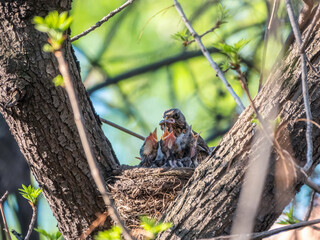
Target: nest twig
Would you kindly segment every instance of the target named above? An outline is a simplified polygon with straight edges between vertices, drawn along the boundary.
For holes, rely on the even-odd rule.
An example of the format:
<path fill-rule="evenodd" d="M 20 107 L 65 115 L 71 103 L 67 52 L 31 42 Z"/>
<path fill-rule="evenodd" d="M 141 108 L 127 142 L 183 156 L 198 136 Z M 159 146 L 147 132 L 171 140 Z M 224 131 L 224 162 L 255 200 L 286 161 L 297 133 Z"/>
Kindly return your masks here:
<path fill-rule="evenodd" d="M 129 228 L 134 229 L 139 227 L 140 221 L 139 216 L 144 215 L 158 220 L 164 211 L 187 182 L 194 172 L 194 169 L 188 168 L 179 168 L 175 169 L 165 168 L 133 168 L 131 169 L 123 170 L 120 175 L 115 176 L 113 183 L 108 185 L 116 205 L 117 209 L 125 223 Z"/>

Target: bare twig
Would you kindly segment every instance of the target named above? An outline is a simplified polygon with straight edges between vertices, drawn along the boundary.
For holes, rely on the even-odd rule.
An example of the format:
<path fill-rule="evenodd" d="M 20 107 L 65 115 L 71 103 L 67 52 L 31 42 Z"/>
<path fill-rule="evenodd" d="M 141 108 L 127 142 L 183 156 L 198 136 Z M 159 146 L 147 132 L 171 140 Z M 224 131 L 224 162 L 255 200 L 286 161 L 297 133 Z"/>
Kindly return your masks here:
<path fill-rule="evenodd" d="M 308 221 L 310 217 L 311 213 L 313 209 L 314 203 L 316 192 L 313 190 L 311 194 L 311 196 L 309 206 L 307 212 L 305 216 L 304 221 Z"/>
<path fill-rule="evenodd" d="M 23 240 L 23 238 L 22 234 L 18 233 L 16 230 L 12 229 L 11 232 L 17 239 L 18 240 Z"/>
<path fill-rule="evenodd" d="M 3 207 L 3 204 L 5 200 L 8 195 L 8 191 L 7 190 L 1 198 L 0 201 L 0 209 L 4 225 L 5 229 L 6 232 L 9 240 L 11 240 L 10 232 L 9 231 L 6 220 Z"/>
<path fill-rule="evenodd" d="M 279 0 L 274 0 L 271 14 L 269 19 L 267 28 L 265 31 L 264 40 L 264 44 L 263 49 L 261 66 L 259 82 L 258 91 L 258 93 L 261 89 L 262 85 L 264 76 L 264 72 L 266 56 L 268 44 L 270 32 L 270 30 L 279 6 Z"/>
<path fill-rule="evenodd" d="M 312 157 L 313 152 L 312 133 L 312 125 L 310 121 L 311 119 L 312 121 L 312 116 L 310 107 L 309 98 L 307 78 L 306 54 L 304 50 L 302 48 L 302 40 L 300 31 L 294 15 L 292 7 L 291 2 L 290 0 L 286 0 L 286 6 L 290 21 L 297 44 L 300 51 L 301 62 L 302 87 L 303 96 L 305 111 L 306 111 L 307 125 L 306 135 L 307 145 L 307 153 L 306 155 L 307 161 L 304 167 L 302 168 L 306 171 L 308 171 L 312 165 L 313 162 Z"/>
<path fill-rule="evenodd" d="M 184 51 L 176 55 L 166 58 L 160 60 L 156 62 L 143 66 L 132 69 L 124 73 L 118 75 L 114 77 L 108 78 L 103 82 L 89 89 L 88 90 L 89 95 L 90 94 L 97 90 L 110 85 L 115 84 L 124 79 L 125 79 L 141 74 L 145 73 L 149 71 L 154 71 L 164 66 L 168 66 L 174 63 L 203 55 L 201 51 Z M 210 48 L 207 50 L 211 53 L 217 52 L 218 51 L 214 48 Z"/>
<path fill-rule="evenodd" d="M 214 26 L 202 34 L 199 35 L 199 38 L 202 38 L 203 37 L 209 33 L 213 32 L 215 30 L 220 27 L 220 25 L 223 23 L 220 21 L 218 21 Z M 185 42 L 184 45 L 186 46 L 196 41 L 194 40 L 196 39 L 192 39 L 192 40 Z"/>
<path fill-rule="evenodd" d="M 29 226 L 27 234 L 24 240 L 29 240 L 30 237 L 34 227 L 35 221 L 36 223 L 37 210 L 37 206 L 33 204 L 30 204 L 32 208 L 32 216 Z"/>
<path fill-rule="evenodd" d="M 92 151 L 91 145 L 84 125 L 82 113 L 80 109 L 76 94 L 71 79 L 67 63 L 66 62 L 60 49 L 54 53 L 58 61 L 59 69 L 63 77 L 65 85 L 66 90 L 73 110 L 74 118 L 80 137 L 83 148 L 90 168 L 91 174 L 106 205 L 109 213 L 112 219 L 117 225 L 121 226 L 123 230 L 123 234 L 124 238 L 128 240 L 133 240 L 129 233 L 127 229 L 122 222 L 118 213 L 114 206 L 110 194 L 106 189 L 106 185 L 99 171 L 95 157 Z"/>
<path fill-rule="evenodd" d="M 266 238 L 279 233 L 282 232 L 292 230 L 303 227 L 309 226 L 320 223 L 320 219 L 316 219 L 308 221 L 303 221 L 298 223 L 292 224 L 282 227 L 274 229 L 267 231 L 255 233 L 247 234 L 243 234 L 224 236 L 220 236 L 212 238 L 204 239 L 198 239 L 201 240 L 218 240 L 234 238 L 237 239 L 241 239 L 245 238 L 252 239 L 259 239 Z"/>
<path fill-rule="evenodd" d="M 181 17 L 192 36 L 193 37 L 200 48 L 203 54 L 207 59 L 211 66 L 217 74 L 218 76 L 223 82 L 225 86 L 234 99 L 237 104 L 242 112 L 245 108 L 239 97 L 234 91 L 230 84 L 229 84 L 222 71 L 219 67 L 213 60 L 211 56 L 208 51 L 203 44 L 200 37 L 199 36 L 193 28 L 191 24 L 187 18 L 181 6 L 177 0 L 173 0 L 175 7 L 177 11 Z"/>
<path fill-rule="evenodd" d="M 122 5 L 116 9 L 112 11 L 106 16 L 104 17 L 94 25 L 89 28 L 78 35 L 75 36 L 70 39 L 71 42 L 75 41 L 91 32 L 92 31 L 99 27 L 105 22 L 107 21 L 112 17 L 123 10 L 125 8 L 134 2 L 134 0 L 129 0 Z"/>
<path fill-rule="evenodd" d="M 140 139 L 144 141 L 145 139 L 146 138 L 136 133 L 125 128 L 110 121 L 102 118 L 100 116 L 100 119 L 102 122 L 107 124 L 124 132 L 135 137 Z"/>
<path fill-rule="evenodd" d="M 91 234 L 93 230 L 97 228 L 99 226 L 103 226 L 104 223 L 107 218 L 108 214 L 107 212 L 103 212 L 105 213 L 100 214 L 102 213 L 97 214 L 97 219 L 93 221 L 91 225 L 81 234 L 80 239 L 80 240 L 84 240 L 85 239 Z"/>
<path fill-rule="evenodd" d="M 162 9 L 150 17 L 145 24 L 142 29 L 139 35 L 138 39 L 138 43 L 139 43 L 145 30 L 145 29 L 152 19 L 153 19 L 157 16 L 162 13 L 164 13 L 174 6 L 175 5 L 171 5 L 171 6 L 166 7 L 163 9 Z"/>

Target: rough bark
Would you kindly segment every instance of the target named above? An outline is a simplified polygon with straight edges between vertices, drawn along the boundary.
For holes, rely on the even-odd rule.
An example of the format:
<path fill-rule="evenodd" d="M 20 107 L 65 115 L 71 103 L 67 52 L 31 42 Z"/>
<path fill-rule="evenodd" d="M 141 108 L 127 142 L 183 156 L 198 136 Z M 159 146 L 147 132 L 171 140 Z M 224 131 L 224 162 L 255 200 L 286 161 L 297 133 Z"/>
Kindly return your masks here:
<path fill-rule="evenodd" d="M 253 109 L 247 108 L 241 115 L 233 127 L 224 137 L 211 156 L 197 168 L 193 176 L 185 187 L 182 194 L 173 202 L 164 215 L 163 220 L 173 222 L 175 227 L 160 235 L 158 239 L 186 239 L 205 238 L 222 235 L 229 234 L 237 205 L 250 154 L 259 144 L 263 144 L 265 140 L 254 137 L 258 127 L 251 123 Z M 300 55 L 296 46 L 291 46 L 286 56 L 273 70 L 261 92 L 255 99 L 255 103 L 263 117 L 268 119 L 274 109 L 278 109 L 283 126 L 278 140 L 283 148 L 292 153 L 298 164 L 303 165 L 306 159 L 305 123 L 293 121 L 300 118 L 305 118 L 301 86 L 301 78 Z M 283 163 L 273 149 L 270 159 L 270 167 L 265 186 L 256 218 L 254 231 L 263 231 L 269 228 L 282 212 L 284 208 L 292 199 L 301 186 L 301 176 L 293 179 L 294 171 L 292 166 L 287 158 L 286 166 L 289 170 L 289 176 L 281 167 Z M 320 122 L 320 90 L 319 77 L 308 67 L 308 81 L 311 107 L 314 121 Z M 308 44 L 307 56 L 319 72 L 320 40 L 320 32 L 315 30 Z M 314 161 L 313 168 L 319 161 L 320 151 L 319 153 L 320 133 L 318 128 L 313 128 L 313 142 L 314 148 L 313 157 Z M 261 156 L 257 155 L 253 157 L 255 161 Z M 286 182 L 291 180 L 290 184 L 286 187 Z"/>
<path fill-rule="evenodd" d="M 94 214 L 105 211 L 105 206 L 92 179 L 75 125 L 71 108 L 67 95 L 63 88 L 54 86 L 52 79 L 59 74 L 56 61 L 53 54 L 43 52 L 42 47 L 47 40 L 47 36 L 35 30 L 31 20 L 37 15 L 44 16 L 51 10 L 65 11 L 70 9 L 71 0 L 53 1 L 17 1 L 0 1 L 0 110 L 26 159 L 34 176 L 37 180 L 58 222 L 58 227 L 66 239 L 77 239 L 84 229 L 89 226 L 96 217 Z M 100 123 L 93 109 L 80 78 L 78 67 L 74 57 L 70 43 L 66 41 L 63 51 L 68 62 L 76 91 L 78 96 L 90 139 L 104 177 L 109 176 L 114 168 L 119 164 L 109 143 L 101 130 Z"/>

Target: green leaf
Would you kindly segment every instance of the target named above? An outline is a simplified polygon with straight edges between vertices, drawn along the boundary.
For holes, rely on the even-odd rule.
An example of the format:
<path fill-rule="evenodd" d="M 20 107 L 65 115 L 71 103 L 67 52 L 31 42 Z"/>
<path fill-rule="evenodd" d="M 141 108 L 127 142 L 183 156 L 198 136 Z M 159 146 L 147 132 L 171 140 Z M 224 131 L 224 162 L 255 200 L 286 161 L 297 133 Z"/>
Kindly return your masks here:
<path fill-rule="evenodd" d="M 17 189 L 19 190 L 21 195 L 33 204 L 36 204 L 37 200 L 37 199 L 39 195 L 42 191 L 42 189 L 41 188 L 35 189 L 30 184 L 27 188 L 26 186 L 22 184 L 22 189 Z"/>
<path fill-rule="evenodd" d="M 300 221 L 294 217 L 293 210 L 293 205 L 292 205 L 287 212 L 284 213 L 287 218 L 282 220 L 276 223 L 280 224 L 292 224 L 297 223 Z"/>
<path fill-rule="evenodd" d="M 56 76 L 53 80 L 53 82 L 56 87 L 59 86 L 63 86 L 64 84 L 64 79 L 63 78 L 60 74 Z"/>
<path fill-rule="evenodd" d="M 53 52 L 54 49 L 53 48 L 50 44 L 45 44 L 43 47 L 43 51 L 48 52 Z"/>
<path fill-rule="evenodd" d="M 43 18 L 39 16 L 36 16 L 34 17 L 32 22 L 35 24 L 44 24 L 44 19 Z"/>
<path fill-rule="evenodd" d="M 235 42 L 234 47 L 238 53 L 245 45 L 246 45 L 251 41 L 247 39 L 242 39 L 240 40 L 236 43 Z"/>
<path fill-rule="evenodd" d="M 35 232 L 36 231 L 45 237 L 46 239 L 51 240 L 59 240 L 61 238 L 62 234 L 58 231 L 57 231 L 54 233 L 50 234 L 43 229 L 39 228 L 34 228 Z"/>
<path fill-rule="evenodd" d="M 180 40 L 185 41 L 189 41 L 190 35 L 186 33 L 188 32 L 185 30 L 183 31 L 181 31 L 171 35 L 171 38 L 175 40 L 182 41 Z"/>
<path fill-rule="evenodd" d="M 140 217 L 141 223 L 141 225 L 144 229 L 146 231 L 154 238 L 156 237 L 158 233 L 162 232 L 172 227 L 172 223 L 163 223 L 161 222 L 157 223 L 157 221 L 155 219 L 149 218 L 146 216 L 142 216 Z"/>
<path fill-rule="evenodd" d="M 63 31 L 67 30 L 70 26 L 73 20 L 73 19 L 74 18 L 71 17 L 67 18 L 64 22 L 60 24 L 59 28 L 62 32 Z"/>
<path fill-rule="evenodd" d="M 68 29 L 72 23 L 73 19 L 72 17 L 68 17 L 68 12 L 63 12 L 59 15 L 60 14 L 56 11 L 51 11 L 44 19 L 41 17 L 37 16 L 33 18 L 33 23 L 35 24 L 35 28 L 39 31 L 47 33 L 49 37 L 49 42 L 51 46 L 45 45 L 42 49 L 47 52 L 52 52 L 56 50 L 59 50 L 65 39 L 64 31 Z"/>
<path fill-rule="evenodd" d="M 122 231 L 121 227 L 117 226 L 113 226 L 111 229 L 104 231 L 98 232 L 98 234 L 93 238 L 96 240 L 121 240 L 121 235 Z"/>

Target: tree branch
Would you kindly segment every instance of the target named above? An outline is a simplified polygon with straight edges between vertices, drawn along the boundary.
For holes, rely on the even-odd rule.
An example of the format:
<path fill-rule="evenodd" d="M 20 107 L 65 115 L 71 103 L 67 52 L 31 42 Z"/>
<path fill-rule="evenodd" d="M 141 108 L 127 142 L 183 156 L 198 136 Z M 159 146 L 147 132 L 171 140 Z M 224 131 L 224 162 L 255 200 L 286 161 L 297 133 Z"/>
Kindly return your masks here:
<path fill-rule="evenodd" d="M 210 55 L 208 51 L 203 44 L 198 34 L 196 33 L 191 24 L 188 20 L 181 6 L 177 0 L 173 0 L 175 5 L 176 9 L 184 22 L 186 26 L 197 43 L 201 50 L 203 54 L 207 59 L 209 61 L 210 65 L 214 70 L 217 74 L 219 78 L 223 81 L 224 84 L 227 89 L 232 96 L 242 112 L 245 108 L 240 99 L 234 91 L 230 84 L 229 84 L 222 71 L 219 67 L 213 60 Z"/>
<path fill-rule="evenodd" d="M 27 234 L 24 240 L 29 240 L 30 237 L 32 233 L 34 227 L 35 221 L 36 223 L 37 210 L 37 206 L 33 204 L 30 204 L 32 208 L 32 216 L 29 226 Z"/>
<path fill-rule="evenodd" d="M 311 213 L 313 209 L 314 202 L 316 193 L 313 189 L 312 191 L 310 199 L 310 201 L 308 209 L 304 218 L 304 221 L 308 221 L 310 217 Z"/>
<path fill-rule="evenodd" d="M 313 150 L 312 135 L 312 125 L 310 121 L 312 117 L 309 100 L 308 86 L 307 79 L 306 53 L 305 52 L 302 48 L 302 40 L 300 31 L 297 23 L 295 19 L 292 7 L 291 2 L 290 0 L 286 0 L 286 6 L 290 21 L 296 41 L 297 41 L 298 47 L 300 50 L 301 63 L 302 87 L 303 96 L 305 111 L 306 111 L 307 125 L 306 135 L 307 145 L 307 151 L 306 158 L 307 156 L 307 161 L 304 167 L 304 170 L 307 171 L 311 168 L 313 162 L 312 157 Z"/>
<path fill-rule="evenodd" d="M 89 28 L 78 35 L 75 36 L 70 39 L 71 42 L 75 41 L 91 32 L 92 31 L 99 27 L 105 22 L 107 21 L 112 17 L 123 10 L 125 8 L 131 4 L 132 4 L 134 0 L 128 0 L 128 1 L 116 9 L 112 11 L 106 16 L 104 17 L 94 25 Z"/>
<path fill-rule="evenodd" d="M 7 190 L 1 198 L 0 201 L 0 209 L 1 213 L 5 228 L 5 230 L 7 234 L 9 240 L 11 240 L 10 232 L 9 231 L 6 220 L 4 213 L 3 204 L 5 200 L 8 195 L 8 191 Z"/>
<path fill-rule="evenodd" d="M 123 231 L 124 238 L 128 240 L 132 240 L 132 239 L 128 231 L 122 222 L 118 213 L 113 203 L 109 193 L 106 189 L 106 185 L 102 178 L 97 165 L 95 157 L 92 151 L 91 145 L 89 141 L 83 121 L 83 117 L 81 112 L 76 94 L 71 79 L 69 71 L 68 66 L 63 56 L 61 50 L 53 52 L 58 61 L 59 69 L 63 77 L 65 85 L 66 90 L 73 110 L 74 118 L 83 147 L 88 163 L 90 168 L 91 174 L 106 205 L 108 209 L 108 212 L 115 223 L 121 227 Z"/>
<path fill-rule="evenodd" d="M 144 141 L 145 140 L 145 136 L 144 138 L 143 136 L 129 130 L 121 126 L 110 121 L 100 117 L 101 122 L 105 123 L 124 132 L 135 137 Z"/>
<path fill-rule="evenodd" d="M 213 240 L 228 239 L 232 238 L 237 239 L 247 238 L 248 239 L 260 239 L 272 236 L 273 235 L 286 231 L 308 226 L 320 223 L 320 219 L 314 219 L 316 220 L 305 221 L 294 224 L 292 224 L 282 227 L 267 231 L 263 232 L 248 234 L 240 234 L 236 235 L 222 236 L 206 239 L 198 239 L 201 240 Z"/>
<path fill-rule="evenodd" d="M 174 56 L 160 60 L 156 62 L 140 67 L 135 68 L 124 73 L 118 75 L 114 77 L 108 78 L 102 83 L 99 84 L 87 90 L 89 94 L 91 94 L 95 91 L 99 90 L 99 89 L 110 85 L 115 84 L 124 79 L 125 79 L 141 74 L 151 71 L 154 71 L 164 66 L 167 66 L 177 62 L 186 60 L 195 57 L 201 56 L 203 52 L 199 51 L 185 51 L 183 52 L 178 54 Z M 218 52 L 217 49 L 213 48 L 209 48 L 207 49 L 209 53 L 214 53 Z"/>

